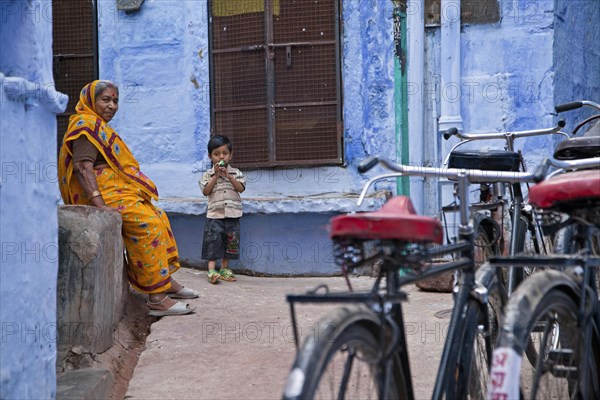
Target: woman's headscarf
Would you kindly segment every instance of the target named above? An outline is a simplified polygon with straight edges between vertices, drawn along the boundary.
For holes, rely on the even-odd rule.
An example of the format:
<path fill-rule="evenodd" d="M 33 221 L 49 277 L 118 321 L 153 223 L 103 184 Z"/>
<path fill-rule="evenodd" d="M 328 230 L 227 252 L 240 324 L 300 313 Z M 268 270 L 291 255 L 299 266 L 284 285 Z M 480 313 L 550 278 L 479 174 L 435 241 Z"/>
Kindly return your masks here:
<path fill-rule="evenodd" d="M 84 204 L 76 193 L 83 193 L 78 181 L 73 175 L 73 164 L 72 141 L 83 135 L 94 145 L 107 161 L 111 168 L 133 185 L 138 188 L 150 198 L 158 199 L 158 192 L 153 182 L 141 172 L 138 163 L 126 145 L 115 131 L 96 112 L 95 108 L 96 86 L 102 81 L 96 80 L 86 85 L 81 91 L 79 100 L 76 106 L 76 114 L 71 115 L 68 128 L 63 140 L 59 155 L 58 171 L 60 191 L 65 204 Z"/>

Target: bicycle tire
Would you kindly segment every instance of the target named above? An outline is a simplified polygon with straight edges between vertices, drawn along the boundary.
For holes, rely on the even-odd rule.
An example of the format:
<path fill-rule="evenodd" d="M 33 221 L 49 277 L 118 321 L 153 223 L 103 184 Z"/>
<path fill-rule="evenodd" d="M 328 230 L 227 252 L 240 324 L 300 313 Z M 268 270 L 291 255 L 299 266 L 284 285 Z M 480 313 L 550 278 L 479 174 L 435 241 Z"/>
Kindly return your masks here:
<path fill-rule="evenodd" d="M 497 239 L 493 236 L 500 234 L 494 232 L 494 227 L 483 218 L 477 222 L 473 239 L 474 249 L 473 256 L 476 269 L 480 268 L 484 264 L 493 256 L 498 255 Z"/>
<path fill-rule="evenodd" d="M 530 224 L 528 218 L 523 215 L 520 218 L 514 233 L 516 237 L 516 247 L 509 252 L 515 255 L 530 255 L 539 254 L 539 247 L 534 242 L 535 239 L 531 236 Z M 532 275 L 532 271 L 527 270 L 527 267 L 515 268 L 515 278 L 517 287 L 527 276 Z"/>
<path fill-rule="evenodd" d="M 578 312 L 578 295 L 576 284 L 562 272 L 551 270 L 546 270 L 535 275 L 525 281 L 508 301 L 500 344 L 502 348 L 514 349 L 520 358 L 515 365 L 519 366 L 518 390 L 522 399 L 545 399 L 581 398 L 581 392 L 587 390 L 587 398 L 600 398 L 600 334 L 596 319 L 590 319 L 591 335 L 591 348 L 583 348 L 583 339 L 577 318 Z M 531 346 L 532 341 L 536 347 L 536 352 L 545 356 L 535 358 L 535 365 L 526 357 L 522 357 L 523 350 Z M 587 387 L 582 387 L 584 373 L 589 373 Z M 586 355 L 588 364 L 584 371 L 583 363 Z M 507 383 L 508 388 L 515 383 Z M 514 393 L 514 388 L 508 392 Z"/>
<path fill-rule="evenodd" d="M 487 264 L 479 269 L 476 274 L 476 281 L 487 289 L 487 304 L 474 299 L 469 300 L 464 311 L 465 315 L 464 321 L 457 335 L 458 340 L 454 344 L 451 353 L 457 355 L 454 367 L 447 370 L 453 375 L 445 381 L 449 383 L 445 390 L 446 398 L 469 399 L 481 399 L 486 397 L 489 381 L 489 370 L 492 354 L 499 332 L 502 309 L 507 299 L 504 287 L 500 283 L 499 269 Z"/>
<path fill-rule="evenodd" d="M 335 309 L 320 320 L 317 328 L 326 335 L 310 335 L 305 341 L 296 358 L 286 384 L 283 399 L 329 399 L 334 398 L 357 399 L 378 399 L 383 380 L 380 367 L 378 362 L 381 358 L 379 342 L 374 331 L 380 327 L 377 316 L 365 307 L 357 306 L 346 306 Z M 386 392 L 386 398 L 395 399 L 409 398 L 412 389 L 406 381 L 405 376 L 399 369 L 398 355 L 394 353 L 391 357 L 392 369 Z"/>
<path fill-rule="evenodd" d="M 532 257 L 539 254 L 546 254 L 550 251 L 552 247 L 549 239 L 542 237 L 541 239 L 544 243 L 540 244 L 536 235 L 537 226 L 531 214 L 522 214 L 514 231 L 516 239 L 516 246 L 509 250 L 509 254 L 514 255 L 527 256 Z M 540 267 L 531 267 L 526 266 L 522 267 L 514 267 L 513 275 L 514 279 L 514 287 L 512 288 L 513 292 L 523 280 L 537 272 L 546 268 Z M 508 287 L 509 285 L 508 273 L 508 269 L 503 269 L 503 283 L 509 293 Z"/>

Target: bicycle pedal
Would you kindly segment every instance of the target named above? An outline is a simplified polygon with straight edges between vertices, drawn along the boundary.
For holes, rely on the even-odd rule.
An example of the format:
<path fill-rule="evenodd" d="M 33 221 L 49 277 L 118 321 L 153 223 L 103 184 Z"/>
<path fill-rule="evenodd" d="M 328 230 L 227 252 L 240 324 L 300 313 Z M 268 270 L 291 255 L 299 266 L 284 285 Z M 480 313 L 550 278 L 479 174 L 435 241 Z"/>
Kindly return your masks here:
<path fill-rule="evenodd" d="M 533 325 L 531 332 L 534 333 L 540 333 L 544 332 L 546 328 L 548 323 L 544 321 L 539 321 Z"/>
<path fill-rule="evenodd" d="M 553 366 L 552 369 L 552 374 L 554 377 L 570 379 L 576 379 L 578 376 L 577 371 L 577 367 L 557 366 Z"/>
<path fill-rule="evenodd" d="M 553 349 L 548 352 L 548 359 L 552 361 L 557 364 L 566 365 L 569 369 L 573 363 L 574 359 L 574 350 L 566 348 L 568 349 Z"/>

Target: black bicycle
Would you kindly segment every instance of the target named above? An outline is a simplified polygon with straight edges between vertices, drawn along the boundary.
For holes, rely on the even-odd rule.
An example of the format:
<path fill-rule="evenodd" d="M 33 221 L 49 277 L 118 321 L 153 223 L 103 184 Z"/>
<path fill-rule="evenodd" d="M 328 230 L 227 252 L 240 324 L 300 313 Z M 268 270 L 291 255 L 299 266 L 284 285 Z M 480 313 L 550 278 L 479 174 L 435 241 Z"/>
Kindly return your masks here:
<path fill-rule="evenodd" d="M 537 222 L 533 209 L 527 204 L 524 189 L 528 189 L 527 183 L 517 182 L 510 184 L 503 182 L 488 182 L 483 180 L 478 183 L 479 201 L 470 205 L 476 227 L 480 227 L 480 240 L 475 242 L 476 249 L 482 254 L 481 260 L 486 261 L 489 257 L 505 254 L 513 255 L 520 254 L 545 254 L 551 251 L 553 240 L 545 237 Z M 462 140 L 453 146 L 444 164 L 451 168 L 515 171 L 527 171 L 527 165 L 522 153 L 515 148 L 515 140 L 555 134 L 568 138 L 567 134 L 561 130 L 567 124 L 561 119 L 554 128 L 504 132 L 468 133 L 459 132 L 456 128 L 451 128 L 442 135 L 447 140 L 455 136 Z M 523 279 L 533 273 L 532 269 L 526 268 L 514 269 L 509 267 L 502 271 L 503 283 L 509 296 Z M 504 149 L 499 149 L 497 144 L 493 149 L 479 150 L 462 150 L 467 144 L 476 141 L 500 141 Z M 442 207 L 443 215 L 457 208 L 452 205 Z M 506 231 L 509 232 L 506 253 L 504 240 Z M 505 229 L 505 220 L 510 220 L 510 229 Z"/>
<path fill-rule="evenodd" d="M 508 264 L 518 267 L 540 265 L 551 268 L 527 279 L 514 293 L 506 307 L 504 321 L 498 348 L 494 352 L 490 386 L 490 398 L 551 399 L 600 399 L 600 305 L 598 297 L 598 268 L 600 264 L 600 157 L 600 124 L 591 133 L 562 143 L 556 149 L 555 158 L 563 158 L 552 163 L 560 170 L 530 190 L 530 201 L 540 212 L 545 229 L 555 232 L 562 231 L 562 244 L 556 247 L 561 253 L 543 257 L 500 258 L 491 260 L 492 264 L 499 266 Z M 589 105 L 600 111 L 600 105 L 586 101 L 557 106 L 558 112 Z M 575 130 L 586 124 L 600 120 L 600 114 L 584 121 Z"/>
<path fill-rule="evenodd" d="M 443 246 L 443 229 L 439 220 L 416 214 L 410 199 L 404 196 L 393 197 L 379 211 L 338 216 L 332 219 L 330 235 L 335 243 L 337 258 L 344 272 L 363 264 L 376 262 L 379 266 L 372 290 L 364 292 L 329 293 L 325 285 L 303 295 L 288 295 L 293 328 L 297 323 L 295 305 L 299 303 L 345 303 L 320 320 L 316 329 L 320 335 L 309 335 L 300 349 L 298 335 L 294 330 L 298 352 L 286 384 L 283 398 L 289 399 L 348 398 L 413 399 L 413 393 L 401 302 L 407 298 L 401 287 L 419 280 L 450 271 L 461 271 L 450 323 L 437 375 L 433 398 L 481 398 L 487 387 L 487 367 L 484 374 L 473 368 L 477 338 L 481 338 L 486 360 L 491 360 L 493 342 L 495 338 L 491 321 L 497 321 L 498 316 L 490 314 L 489 299 L 500 294 L 496 269 L 487 267 L 475 271 L 473 241 L 475 232 L 468 208 L 468 183 L 484 179 L 489 182 L 532 182 L 543 176 L 539 173 L 413 167 L 398 165 L 376 158 L 361 164 L 360 171 L 365 172 L 379 163 L 394 172 L 373 177 L 364 187 L 359 200 L 359 205 L 373 181 L 401 176 L 445 177 L 457 181 L 460 221 L 457 241 Z M 432 262 L 442 258 L 451 260 L 439 263 Z"/>

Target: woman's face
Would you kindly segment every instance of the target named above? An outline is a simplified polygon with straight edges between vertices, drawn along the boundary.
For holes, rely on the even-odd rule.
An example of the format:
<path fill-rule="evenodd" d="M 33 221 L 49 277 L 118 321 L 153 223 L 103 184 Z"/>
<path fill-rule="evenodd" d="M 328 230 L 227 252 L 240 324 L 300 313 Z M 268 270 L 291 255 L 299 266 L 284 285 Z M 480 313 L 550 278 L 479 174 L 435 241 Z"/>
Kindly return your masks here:
<path fill-rule="evenodd" d="M 118 103 L 119 99 L 117 90 L 113 87 L 108 87 L 100 93 L 100 95 L 96 97 L 95 104 L 95 108 L 96 112 L 104 121 L 109 122 L 114 116 L 118 109 Z"/>

